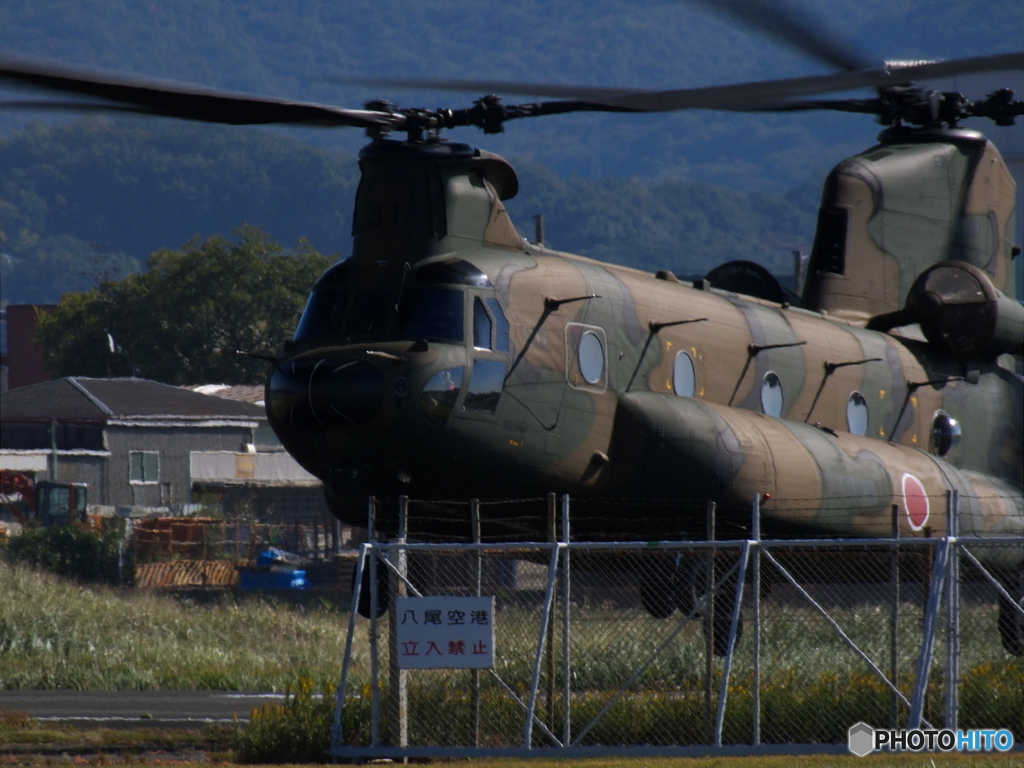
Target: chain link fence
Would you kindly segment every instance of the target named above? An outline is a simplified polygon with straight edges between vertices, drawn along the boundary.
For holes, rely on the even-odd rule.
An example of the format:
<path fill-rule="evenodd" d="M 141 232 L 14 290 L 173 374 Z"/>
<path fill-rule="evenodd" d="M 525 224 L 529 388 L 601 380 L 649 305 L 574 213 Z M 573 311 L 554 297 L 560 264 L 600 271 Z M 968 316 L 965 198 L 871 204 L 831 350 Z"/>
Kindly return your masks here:
<path fill-rule="evenodd" d="M 1024 735 L 1024 622 L 1023 539 L 898 538 L 874 539 L 760 539 L 756 500 L 746 538 L 715 541 L 714 505 L 688 511 L 708 522 L 703 541 L 574 541 L 568 536 L 570 499 L 563 497 L 556 516 L 553 500 L 518 501 L 548 526 L 550 541 L 484 541 L 479 502 L 468 504 L 472 535 L 463 543 L 412 540 L 417 503 L 400 503 L 396 539 L 362 546 L 330 750 L 335 758 L 474 756 L 519 754 L 580 755 L 599 749 L 641 754 L 683 754 L 715 748 L 772 752 L 773 746 L 799 744 L 844 751 L 849 727 L 860 720 L 881 727 L 1004 727 Z M 409 629 L 411 598 L 493 596 L 493 666 L 463 669 L 469 646 L 436 644 L 438 669 L 408 669 L 404 655 L 430 650 L 425 643 L 409 645 Z M 955 532 L 956 494 L 948 499 Z"/>
<path fill-rule="evenodd" d="M 286 523 L 269 523 L 243 519 L 201 518 L 144 518 L 132 520 L 126 530 L 122 557 L 132 564 L 135 585 L 145 588 L 168 589 L 196 596 L 238 587 L 266 593 L 271 590 L 279 597 L 286 597 L 288 592 L 258 583 L 242 581 L 241 572 L 270 572 L 270 566 L 257 566 L 257 557 L 269 548 L 283 550 L 292 568 L 301 568 L 306 589 L 317 589 L 317 595 L 347 602 L 352 558 L 350 531 L 332 517 L 312 516 L 305 519 L 294 519 Z"/>
<path fill-rule="evenodd" d="M 137 563 L 180 559 L 191 560 L 252 560 L 261 549 L 277 547 L 308 559 L 327 559 L 347 545 L 340 523 L 332 517 L 321 516 L 302 520 L 295 519 L 287 523 L 269 523 L 240 519 L 162 517 L 133 520 L 128 535 L 128 544 Z"/>

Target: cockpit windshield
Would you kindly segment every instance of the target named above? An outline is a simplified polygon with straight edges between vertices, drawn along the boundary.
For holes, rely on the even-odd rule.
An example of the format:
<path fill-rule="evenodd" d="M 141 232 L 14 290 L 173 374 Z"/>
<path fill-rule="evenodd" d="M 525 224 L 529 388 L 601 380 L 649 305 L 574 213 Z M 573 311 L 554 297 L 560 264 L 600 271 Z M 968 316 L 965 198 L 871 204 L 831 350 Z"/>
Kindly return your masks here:
<path fill-rule="evenodd" d="M 398 334 L 406 338 L 423 338 L 435 340 L 462 341 L 464 336 L 463 322 L 464 314 L 464 292 L 454 289 L 424 288 L 411 292 L 403 301 L 402 313 L 399 320 Z"/>
<path fill-rule="evenodd" d="M 309 297 L 294 336 L 295 340 L 324 335 L 341 333 L 346 308 L 350 291 L 343 289 L 333 289 L 328 288 L 314 290 Z"/>
<path fill-rule="evenodd" d="M 397 291 L 376 287 L 352 288 L 352 259 L 337 264 L 321 276 L 308 300 L 294 335 L 295 341 L 325 336 L 335 336 L 343 343 L 365 340 L 369 337 L 378 339 L 395 338 L 461 342 L 464 338 L 465 289 L 460 287 L 440 287 L 435 283 L 446 282 L 477 287 L 492 287 L 487 276 L 465 261 L 452 261 L 429 264 L 419 269 L 413 285 L 404 284 Z M 485 298 L 497 325 L 497 349 L 507 349 L 507 326 L 493 298 Z M 483 319 L 492 320 L 478 297 L 474 305 L 482 316 L 477 322 L 479 334 L 484 334 Z M 492 333 L 488 325 L 484 347 L 490 350 Z"/>
<path fill-rule="evenodd" d="M 346 336 L 355 335 L 379 335 L 385 332 L 390 322 L 393 308 L 392 294 L 388 291 L 382 290 L 364 290 L 356 292 L 353 298 L 351 311 L 345 331 Z"/>

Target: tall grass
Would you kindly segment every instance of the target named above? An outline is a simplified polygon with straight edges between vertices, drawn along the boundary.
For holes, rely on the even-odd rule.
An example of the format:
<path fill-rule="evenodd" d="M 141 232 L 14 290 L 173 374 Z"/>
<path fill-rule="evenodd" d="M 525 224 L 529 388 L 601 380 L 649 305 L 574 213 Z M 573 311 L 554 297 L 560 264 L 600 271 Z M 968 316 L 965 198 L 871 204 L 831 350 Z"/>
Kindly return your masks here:
<path fill-rule="evenodd" d="M 293 689 L 290 685 L 286 692 L 286 701 L 282 704 L 270 704 L 253 709 L 249 724 L 238 734 L 236 758 L 239 763 L 314 763 L 326 762 L 325 750 L 330 746 L 330 732 L 336 700 L 334 687 L 329 683 L 322 685 L 322 696 L 314 696 L 313 678 L 302 677 Z"/>
<path fill-rule="evenodd" d="M 0 562 L 0 688 L 178 689 L 281 690 L 303 677 L 322 682 L 337 679 L 347 628 L 347 614 L 326 610 L 306 610 L 255 601 L 194 605 L 151 593 L 77 584 L 46 573 Z M 762 740 L 837 742 L 857 719 L 880 726 L 889 724 L 890 693 L 820 616 L 801 606 L 765 603 L 762 654 Z M 704 655 L 700 620 L 686 626 L 633 684 L 629 685 L 585 739 L 586 743 L 623 744 L 705 742 Z M 572 611 L 572 730 L 578 735 L 676 627 L 678 619 L 656 620 L 639 610 L 589 606 Z M 1001 649 L 992 604 L 965 601 L 961 618 L 960 727 L 1005 727 L 1024 735 L 1024 664 Z M 410 742 L 422 744 L 472 744 L 472 673 L 464 670 L 424 670 L 409 673 Z M 523 700 L 527 699 L 540 628 L 537 608 L 506 606 L 497 612 L 497 675 Z M 346 699 L 344 730 L 346 744 L 367 743 L 369 736 L 369 660 L 367 622 L 358 620 Z M 523 710 L 489 674 L 483 674 L 481 689 L 481 740 L 486 745 L 521 744 L 524 723 Z M 749 742 L 751 735 L 752 655 L 749 628 L 734 657 L 724 735 L 726 742 Z M 883 669 L 888 669 L 887 614 L 869 604 L 830 610 L 849 636 Z M 909 699 L 920 640 L 920 606 L 905 603 L 898 634 L 902 691 Z M 561 660 L 556 657 L 551 680 L 543 663 L 537 713 L 557 735 L 561 732 Z M 935 647 L 925 717 L 937 725 L 942 722 L 944 640 L 940 634 Z M 301 722 L 321 722 L 330 708 L 323 703 L 303 709 L 299 686 L 290 709 L 267 715 L 263 724 L 272 731 L 293 714 Z M 723 661 L 714 660 L 712 708 L 717 701 Z M 381 626 L 380 668 L 387 671 L 387 622 Z M 385 735 L 390 715 L 384 678 L 381 698 Z M 539 728 L 534 728 L 538 745 L 545 743 Z M 556 695 L 549 702 L 546 693 L 550 683 Z M 900 706 L 900 722 L 906 721 L 906 706 Z"/>
<path fill-rule="evenodd" d="M 678 618 L 663 621 L 651 618 L 640 609 L 573 609 L 571 685 L 572 696 L 571 729 L 577 735 L 609 704 L 608 709 L 583 739 L 584 744 L 679 744 L 708 743 L 702 622 L 690 622 L 631 685 L 625 685 L 676 627 Z M 762 645 L 761 730 L 763 742 L 843 742 L 848 726 L 861 720 L 880 726 L 889 725 L 892 693 L 821 617 L 801 605 L 769 604 L 764 609 Z M 1005 727 L 1024 734 L 1024 661 L 1006 655 L 995 630 L 996 611 L 991 604 L 965 602 L 961 617 L 960 727 Z M 471 676 L 467 670 L 412 671 L 409 678 L 409 742 L 431 746 L 474 744 Z M 538 612 L 508 607 L 498 613 L 496 674 L 523 700 L 527 699 L 536 651 Z M 480 701 L 481 743 L 496 746 L 521 745 L 525 721 L 523 710 L 490 675 L 482 678 Z M 749 743 L 752 737 L 753 673 L 750 633 L 739 644 L 733 661 L 723 733 L 724 743 Z M 890 644 L 887 612 L 869 604 L 833 609 L 829 612 L 874 662 L 887 672 Z M 898 634 L 900 672 L 899 689 L 906 699 L 912 698 L 915 668 L 921 640 L 921 606 L 904 603 Z M 549 705 L 547 663 L 542 664 L 537 714 L 557 736 L 562 731 L 561 660 L 556 657 Z M 945 642 L 941 632 L 935 643 L 924 715 L 933 725 L 943 724 Z M 369 743 L 369 718 L 345 728 L 346 744 Z M 353 686 L 346 693 L 346 705 L 363 711 L 370 689 Z M 712 679 L 711 714 L 716 710 L 723 660 L 715 659 Z M 384 735 L 390 722 L 385 678 L 381 695 Z M 381 669 L 386 671 L 387 643 L 381 642 Z M 899 723 L 906 724 L 907 706 L 897 707 Z M 539 727 L 533 728 L 537 745 L 547 743 Z"/>
<path fill-rule="evenodd" d="M 280 691 L 305 673 L 319 680 L 336 678 L 340 666 L 348 617 L 331 610 L 306 610 L 253 600 L 236 602 L 229 597 L 214 605 L 191 604 L 158 594 L 94 585 L 79 585 L 56 575 L 0 561 L 0 688 L 121 690 L 130 689 Z M 359 663 L 364 643 L 356 645 L 356 658 Z"/>

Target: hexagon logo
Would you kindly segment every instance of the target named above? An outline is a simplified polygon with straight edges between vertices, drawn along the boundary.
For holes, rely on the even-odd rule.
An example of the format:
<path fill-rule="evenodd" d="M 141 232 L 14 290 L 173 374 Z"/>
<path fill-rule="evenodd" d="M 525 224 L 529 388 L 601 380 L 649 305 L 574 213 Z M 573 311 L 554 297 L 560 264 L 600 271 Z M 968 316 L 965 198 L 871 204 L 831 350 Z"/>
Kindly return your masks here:
<path fill-rule="evenodd" d="M 863 757 L 869 754 L 873 751 L 874 733 L 873 727 L 863 722 L 859 722 L 848 729 L 848 748 L 851 753 L 857 756 Z"/>

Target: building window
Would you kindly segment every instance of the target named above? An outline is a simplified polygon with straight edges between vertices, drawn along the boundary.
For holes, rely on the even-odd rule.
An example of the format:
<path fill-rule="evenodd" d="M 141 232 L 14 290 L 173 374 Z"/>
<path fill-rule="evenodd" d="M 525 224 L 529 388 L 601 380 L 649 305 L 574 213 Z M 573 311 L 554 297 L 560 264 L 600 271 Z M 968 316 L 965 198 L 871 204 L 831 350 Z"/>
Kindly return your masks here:
<path fill-rule="evenodd" d="M 159 479 L 159 453 L 146 451 L 130 451 L 129 456 L 129 479 L 132 484 L 156 484 Z"/>

